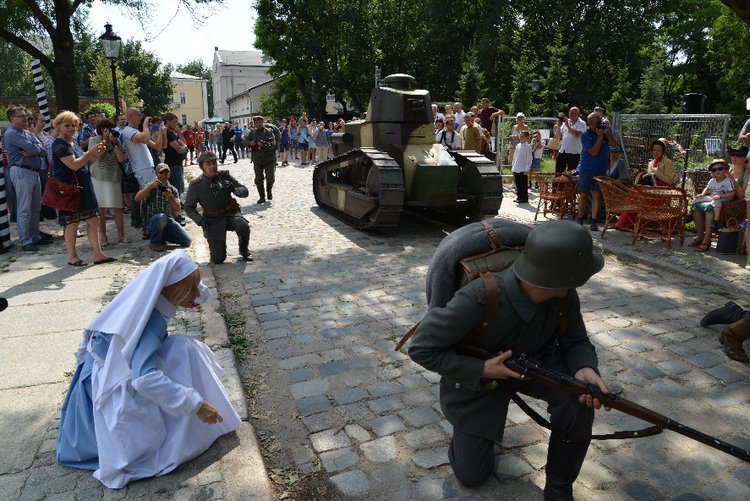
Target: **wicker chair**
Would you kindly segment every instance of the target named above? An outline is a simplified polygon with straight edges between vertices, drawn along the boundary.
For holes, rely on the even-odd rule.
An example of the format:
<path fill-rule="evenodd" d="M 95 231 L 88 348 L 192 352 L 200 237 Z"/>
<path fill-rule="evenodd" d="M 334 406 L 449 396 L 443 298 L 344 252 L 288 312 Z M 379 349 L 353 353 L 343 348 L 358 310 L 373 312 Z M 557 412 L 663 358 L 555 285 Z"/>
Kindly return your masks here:
<path fill-rule="evenodd" d="M 726 228 L 736 227 L 740 221 L 745 220 L 746 203 L 743 199 L 723 203 L 717 225 L 719 229 Z M 705 169 L 687 170 L 687 176 L 691 181 L 693 189 L 693 195 L 698 196 L 705 188 L 711 178 L 711 173 Z"/>
<path fill-rule="evenodd" d="M 684 245 L 685 219 L 688 209 L 688 202 L 689 198 L 683 189 L 666 187 L 636 186 L 634 190 L 636 195 L 638 208 L 632 241 L 633 245 L 640 236 L 653 236 L 665 240 L 668 249 L 672 249 L 672 237 L 676 232 L 680 238 L 680 245 Z"/>
<path fill-rule="evenodd" d="M 595 178 L 599 185 L 602 196 L 604 200 L 605 212 L 606 212 L 605 223 L 601 233 L 602 239 L 607 229 L 611 227 L 610 222 L 613 218 L 624 212 L 637 212 L 638 209 L 637 198 L 631 187 L 621 181 L 615 180 L 607 176 L 599 176 Z"/>
<path fill-rule="evenodd" d="M 548 213 L 556 214 L 561 220 L 568 213 L 575 218 L 576 208 L 576 182 L 572 177 L 566 174 L 542 173 L 533 173 L 532 178 L 539 186 L 539 198 L 535 218 L 535 222 L 541 209 L 545 218 Z"/>

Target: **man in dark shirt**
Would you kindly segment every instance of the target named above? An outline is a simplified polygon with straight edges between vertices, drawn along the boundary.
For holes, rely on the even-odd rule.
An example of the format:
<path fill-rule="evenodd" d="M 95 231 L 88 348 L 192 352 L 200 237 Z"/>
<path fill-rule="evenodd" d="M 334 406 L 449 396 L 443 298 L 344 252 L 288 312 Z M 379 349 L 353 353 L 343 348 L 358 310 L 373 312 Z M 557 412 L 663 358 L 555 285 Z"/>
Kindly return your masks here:
<path fill-rule="evenodd" d="M 228 150 L 231 151 L 232 155 L 234 158 L 234 163 L 237 163 L 238 159 L 237 157 L 237 153 L 235 149 L 235 141 L 236 133 L 234 129 L 229 126 L 229 124 L 224 124 L 221 135 L 222 137 L 222 150 L 221 163 L 224 164 Z"/>
<path fill-rule="evenodd" d="M 183 155 L 188 148 L 180 139 L 176 129 L 178 124 L 178 117 L 172 113 L 166 113 L 163 117 L 163 121 L 166 127 L 167 133 L 167 146 L 164 151 L 165 155 L 164 162 L 170 167 L 170 182 L 178 191 L 180 195 L 184 193 L 183 159 Z"/>
<path fill-rule="evenodd" d="M 263 117 L 256 115 L 253 119 L 253 128 L 248 135 L 248 143 L 252 150 L 252 158 L 255 175 L 255 183 L 260 197 L 257 203 L 260 204 L 265 203 L 267 194 L 268 200 L 273 200 L 272 189 L 275 179 L 276 157 L 275 158 L 276 141 L 276 137 L 273 130 L 266 124 L 264 124 Z M 266 187 L 264 190 L 264 177 L 266 182 Z"/>
<path fill-rule="evenodd" d="M 481 99 L 481 108 L 478 113 L 478 118 L 480 119 L 482 127 L 487 130 L 491 130 L 492 124 L 495 118 L 499 116 L 504 116 L 505 112 L 490 105 L 489 99 L 485 97 Z"/>
<path fill-rule="evenodd" d="M 226 231 L 233 231 L 237 233 L 239 244 L 239 251 L 244 261 L 252 261 L 252 256 L 248 250 L 250 231 L 249 223 L 242 217 L 239 205 L 232 195 L 245 199 L 249 193 L 246 187 L 230 175 L 228 171 L 218 171 L 216 155 L 210 152 L 203 152 L 198 159 L 203 174 L 191 182 L 187 191 L 185 205 L 185 213 L 202 229 L 209 246 L 211 261 L 216 264 L 222 264 L 226 258 Z M 202 213 L 197 210 L 198 203 L 202 208 Z"/>
<path fill-rule="evenodd" d="M 191 243 L 191 238 L 187 233 L 174 219 L 181 209 L 177 189 L 169 183 L 170 169 L 168 165 L 161 163 L 156 166 L 156 180 L 148 184 L 133 197 L 136 201 L 141 202 L 142 218 L 146 227 L 150 232 L 150 248 L 158 253 L 166 250 L 166 243 L 173 243 L 183 247 L 188 247 Z"/>

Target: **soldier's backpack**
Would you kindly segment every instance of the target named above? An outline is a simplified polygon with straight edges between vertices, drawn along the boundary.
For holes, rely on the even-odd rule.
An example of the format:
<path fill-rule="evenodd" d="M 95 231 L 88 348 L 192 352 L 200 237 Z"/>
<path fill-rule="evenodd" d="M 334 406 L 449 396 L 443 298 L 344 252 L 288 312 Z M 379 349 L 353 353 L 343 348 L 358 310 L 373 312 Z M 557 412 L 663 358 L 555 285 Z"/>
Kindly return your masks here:
<path fill-rule="evenodd" d="M 448 235 L 438 246 L 429 265 L 426 282 L 426 292 L 429 309 L 436 307 L 444 307 L 453 296 L 456 291 L 475 279 L 480 278 L 484 281 L 488 306 L 483 321 L 474 328 L 478 335 L 486 334 L 496 313 L 499 302 L 499 292 L 493 273 L 507 269 L 521 253 L 527 236 L 531 228 L 522 224 L 500 219 L 492 219 L 467 225 Z M 417 329 L 418 322 L 403 337 L 396 346 L 395 350 L 400 350 Z"/>

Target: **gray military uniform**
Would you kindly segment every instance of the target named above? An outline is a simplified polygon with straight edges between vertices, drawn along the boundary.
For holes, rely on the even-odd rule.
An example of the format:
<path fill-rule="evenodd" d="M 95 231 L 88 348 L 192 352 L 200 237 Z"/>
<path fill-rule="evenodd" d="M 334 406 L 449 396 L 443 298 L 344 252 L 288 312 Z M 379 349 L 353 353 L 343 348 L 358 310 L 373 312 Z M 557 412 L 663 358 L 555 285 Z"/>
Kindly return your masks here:
<path fill-rule="evenodd" d="M 202 175 L 192 181 L 187 189 L 185 204 L 185 212 L 198 226 L 202 227 L 204 235 L 208 242 L 211 256 L 211 261 L 217 264 L 223 263 L 226 258 L 226 231 L 233 231 L 237 232 L 239 243 L 239 252 L 243 257 L 250 254 L 248 249 L 250 230 L 249 223 L 242 216 L 236 201 L 233 203 L 232 194 L 240 198 L 246 198 L 249 194 L 248 189 L 226 171 L 219 171 L 216 177 L 210 180 Z M 197 204 L 201 204 L 202 212 L 197 209 Z"/>
<path fill-rule="evenodd" d="M 272 199 L 272 189 L 275 179 L 276 157 L 276 140 L 274 132 L 269 127 L 265 126 L 260 130 L 253 128 L 248 135 L 248 145 L 255 141 L 257 146 L 251 146 L 255 177 L 255 183 L 261 200 L 265 200 L 267 195 L 268 199 Z M 264 188 L 264 177 L 267 185 Z"/>

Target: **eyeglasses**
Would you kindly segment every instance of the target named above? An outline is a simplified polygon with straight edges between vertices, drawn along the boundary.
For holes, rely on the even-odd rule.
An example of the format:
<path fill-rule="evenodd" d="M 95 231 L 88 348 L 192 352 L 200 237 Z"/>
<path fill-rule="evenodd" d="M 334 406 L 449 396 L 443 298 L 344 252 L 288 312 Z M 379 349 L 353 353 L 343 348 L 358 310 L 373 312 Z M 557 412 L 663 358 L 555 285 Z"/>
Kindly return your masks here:
<path fill-rule="evenodd" d="M 26 118 L 30 116 L 23 114 L 25 115 L 15 115 L 10 118 Z"/>
<path fill-rule="evenodd" d="M 716 167 L 708 170 L 713 173 L 715 172 L 719 172 L 724 171 L 724 167 Z"/>

